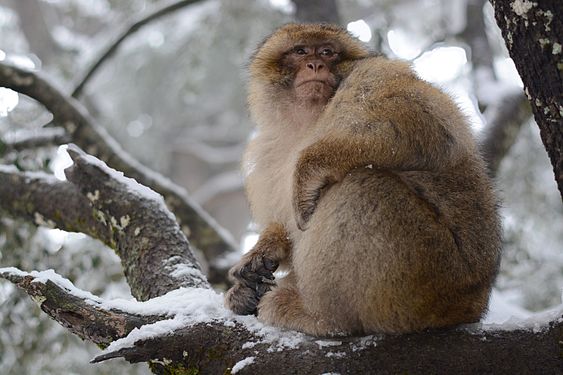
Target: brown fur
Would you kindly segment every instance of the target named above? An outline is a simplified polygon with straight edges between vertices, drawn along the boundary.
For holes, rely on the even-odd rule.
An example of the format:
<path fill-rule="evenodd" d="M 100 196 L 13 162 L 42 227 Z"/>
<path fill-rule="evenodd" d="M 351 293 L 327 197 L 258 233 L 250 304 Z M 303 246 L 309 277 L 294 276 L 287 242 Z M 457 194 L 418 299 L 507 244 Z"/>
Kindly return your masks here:
<path fill-rule="evenodd" d="M 316 335 L 357 334 L 376 332 L 407 332 L 478 321 L 485 311 L 500 257 L 500 232 L 494 195 L 465 118 L 449 97 L 417 77 L 406 63 L 370 56 L 360 43 L 336 26 L 291 24 L 283 27 L 266 40 L 250 64 L 249 105 L 259 132 L 249 145 L 245 155 L 246 187 L 255 221 L 265 229 L 255 247 L 231 272 L 236 284 L 226 295 L 226 304 L 237 313 L 251 313 L 258 309 L 258 318 L 266 322 Z M 303 68 L 301 56 L 287 55 L 296 44 L 319 45 L 328 41 L 336 45 L 339 60 L 325 64 L 340 87 L 322 103 L 303 101 L 292 83 Z M 273 287 L 272 273 L 279 263 L 290 272 Z M 326 61 L 317 56 L 306 56 L 307 61 Z"/>

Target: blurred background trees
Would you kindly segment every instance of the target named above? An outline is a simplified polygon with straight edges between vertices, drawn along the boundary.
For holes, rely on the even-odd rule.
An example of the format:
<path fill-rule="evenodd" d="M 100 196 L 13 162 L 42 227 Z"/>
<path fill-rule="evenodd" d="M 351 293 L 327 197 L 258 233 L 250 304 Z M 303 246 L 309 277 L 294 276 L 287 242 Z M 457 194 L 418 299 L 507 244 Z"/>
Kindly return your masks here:
<path fill-rule="evenodd" d="M 550 165 L 522 89 L 521 82 L 495 24 L 491 6 L 485 0 L 346 0 L 330 1 L 244 0 L 239 1 L 201 0 L 147 24 L 121 44 L 116 53 L 102 65 L 82 91 L 80 99 L 122 146 L 142 162 L 176 181 L 247 249 L 254 239 L 239 169 L 240 156 L 253 128 L 245 107 L 245 64 L 257 44 L 278 25 L 294 20 L 339 22 L 377 51 L 412 62 L 419 75 L 448 91 L 463 108 L 482 142 L 499 190 L 505 232 L 504 255 L 492 302 L 492 310 L 505 309 L 504 319 L 510 315 L 522 316 L 561 303 L 563 274 L 563 208 Z M 70 92 L 78 79 L 129 20 L 167 1 L 141 0 L 0 0 L 0 60 L 12 61 L 46 72 L 63 90 Z M 30 309 L 25 296 L 8 283 L 0 283 L 0 374 L 40 374 L 148 373 L 145 366 L 134 366 L 116 361 L 97 367 L 87 363 L 97 348 L 77 343 L 78 339 L 40 313 L 38 308 Z M 1 215 L 0 220 L 0 266 L 15 266 L 26 270 L 54 268 L 71 279 L 79 287 L 107 297 L 130 296 L 117 256 L 97 242 L 83 235 L 36 227 Z M 42 133 L 52 116 L 33 100 L 0 87 L 0 164 L 11 164 L 22 170 L 48 170 L 60 177 L 69 160 L 63 148 L 21 146 L 27 138 Z"/>

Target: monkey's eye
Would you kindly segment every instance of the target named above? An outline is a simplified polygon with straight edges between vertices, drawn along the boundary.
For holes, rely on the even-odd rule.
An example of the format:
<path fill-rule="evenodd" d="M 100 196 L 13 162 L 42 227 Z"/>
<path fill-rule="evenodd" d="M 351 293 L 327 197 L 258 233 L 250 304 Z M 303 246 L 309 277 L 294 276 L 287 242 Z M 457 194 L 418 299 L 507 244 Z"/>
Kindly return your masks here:
<path fill-rule="evenodd" d="M 299 55 L 306 55 L 307 53 L 306 49 L 301 47 L 297 47 L 294 52 Z"/>
<path fill-rule="evenodd" d="M 329 57 L 333 55 L 334 53 L 334 51 L 332 49 L 328 48 L 324 48 L 320 51 L 320 55 L 323 56 Z"/>

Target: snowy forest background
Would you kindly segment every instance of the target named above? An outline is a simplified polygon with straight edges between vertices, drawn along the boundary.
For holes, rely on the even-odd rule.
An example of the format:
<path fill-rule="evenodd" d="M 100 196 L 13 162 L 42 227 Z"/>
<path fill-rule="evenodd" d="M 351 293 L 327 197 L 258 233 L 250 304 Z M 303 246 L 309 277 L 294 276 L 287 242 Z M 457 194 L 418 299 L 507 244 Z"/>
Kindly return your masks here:
<path fill-rule="evenodd" d="M 255 242 L 238 167 L 243 147 L 253 128 L 245 107 L 245 64 L 257 43 L 277 26 L 293 20 L 294 5 L 288 0 L 203 0 L 151 23 L 127 39 L 86 86 L 81 100 L 126 150 L 144 164 L 180 183 L 246 250 Z M 470 22 L 478 22 L 470 16 L 468 5 L 484 3 L 476 0 L 338 0 L 340 21 L 377 51 L 412 62 L 420 76 L 449 91 L 470 118 L 478 135 L 484 135 L 502 99 L 520 96 L 522 84 L 507 54 L 489 4 L 484 4 L 483 19 L 490 50 L 490 71 L 468 36 Z M 521 318 L 561 303 L 563 283 L 563 209 L 551 167 L 530 113 L 517 129 L 517 137 L 495 172 L 505 233 L 501 271 L 494 291 L 488 321 L 502 323 L 512 316 Z M 161 1 L 123 0 L 0 0 L 0 61 L 13 61 L 44 72 L 66 92 L 126 22 Z M 0 282 L 0 374 L 147 374 L 146 365 L 131 365 L 121 360 L 91 366 L 88 362 L 98 350 L 94 344 L 83 342 L 47 317 L 10 283 Z M 79 287 L 106 298 L 130 297 L 129 287 L 123 278 L 118 257 L 99 242 L 88 237 L 36 226 L 4 216 L 0 216 L 0 267 L 14 266 L 24 270 L 56 269 Z M 52 117 L 32 99 L 0 87 L 0 146 L 13 144 L 42 131 Z M 47 147 L 6 152 L 9 148 L 0 147 L 0 164 L 11 164 L 23 170 L 48 170 L 63 180 L 62 170 L 71 162 L 63 147 Z"/>

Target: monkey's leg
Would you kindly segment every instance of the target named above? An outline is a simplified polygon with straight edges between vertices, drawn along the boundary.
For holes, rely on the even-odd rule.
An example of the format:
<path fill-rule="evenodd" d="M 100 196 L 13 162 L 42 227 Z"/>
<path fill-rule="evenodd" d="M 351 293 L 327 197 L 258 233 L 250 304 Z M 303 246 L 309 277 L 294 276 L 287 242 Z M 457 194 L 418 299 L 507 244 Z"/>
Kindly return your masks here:
<path fill-rule="evenodd" d="M 323 317 L 314 315 L 306 309 L 305 305 L 296 285 L 296 280 L 292 271 L 290 274 L 281 279 L 279 283 L 263 296 L 258 306 L 258 318 L 265 323 L 277 326 L 300 331 L 316 336 L 327 336 L 335 334 L 335 327 L 327 322 Z"/>
<path fill-rule="evenodd" d="M 278 267 L 280 263 L 288 258 L 291 247 L 291 243 L 284 227 L 278 223 L 272 223 L 262 233 L 257 243 L 249 253 L 245 254 L 239 263 L 232 267 L 229 273 L 230 278 L 235 284 L 227 293 L 225 297 L 227 307 L 236 313 L 246 315 L 256 313 L 257 305 L 261 298 L 275 283 L 273 273 Z"/>

